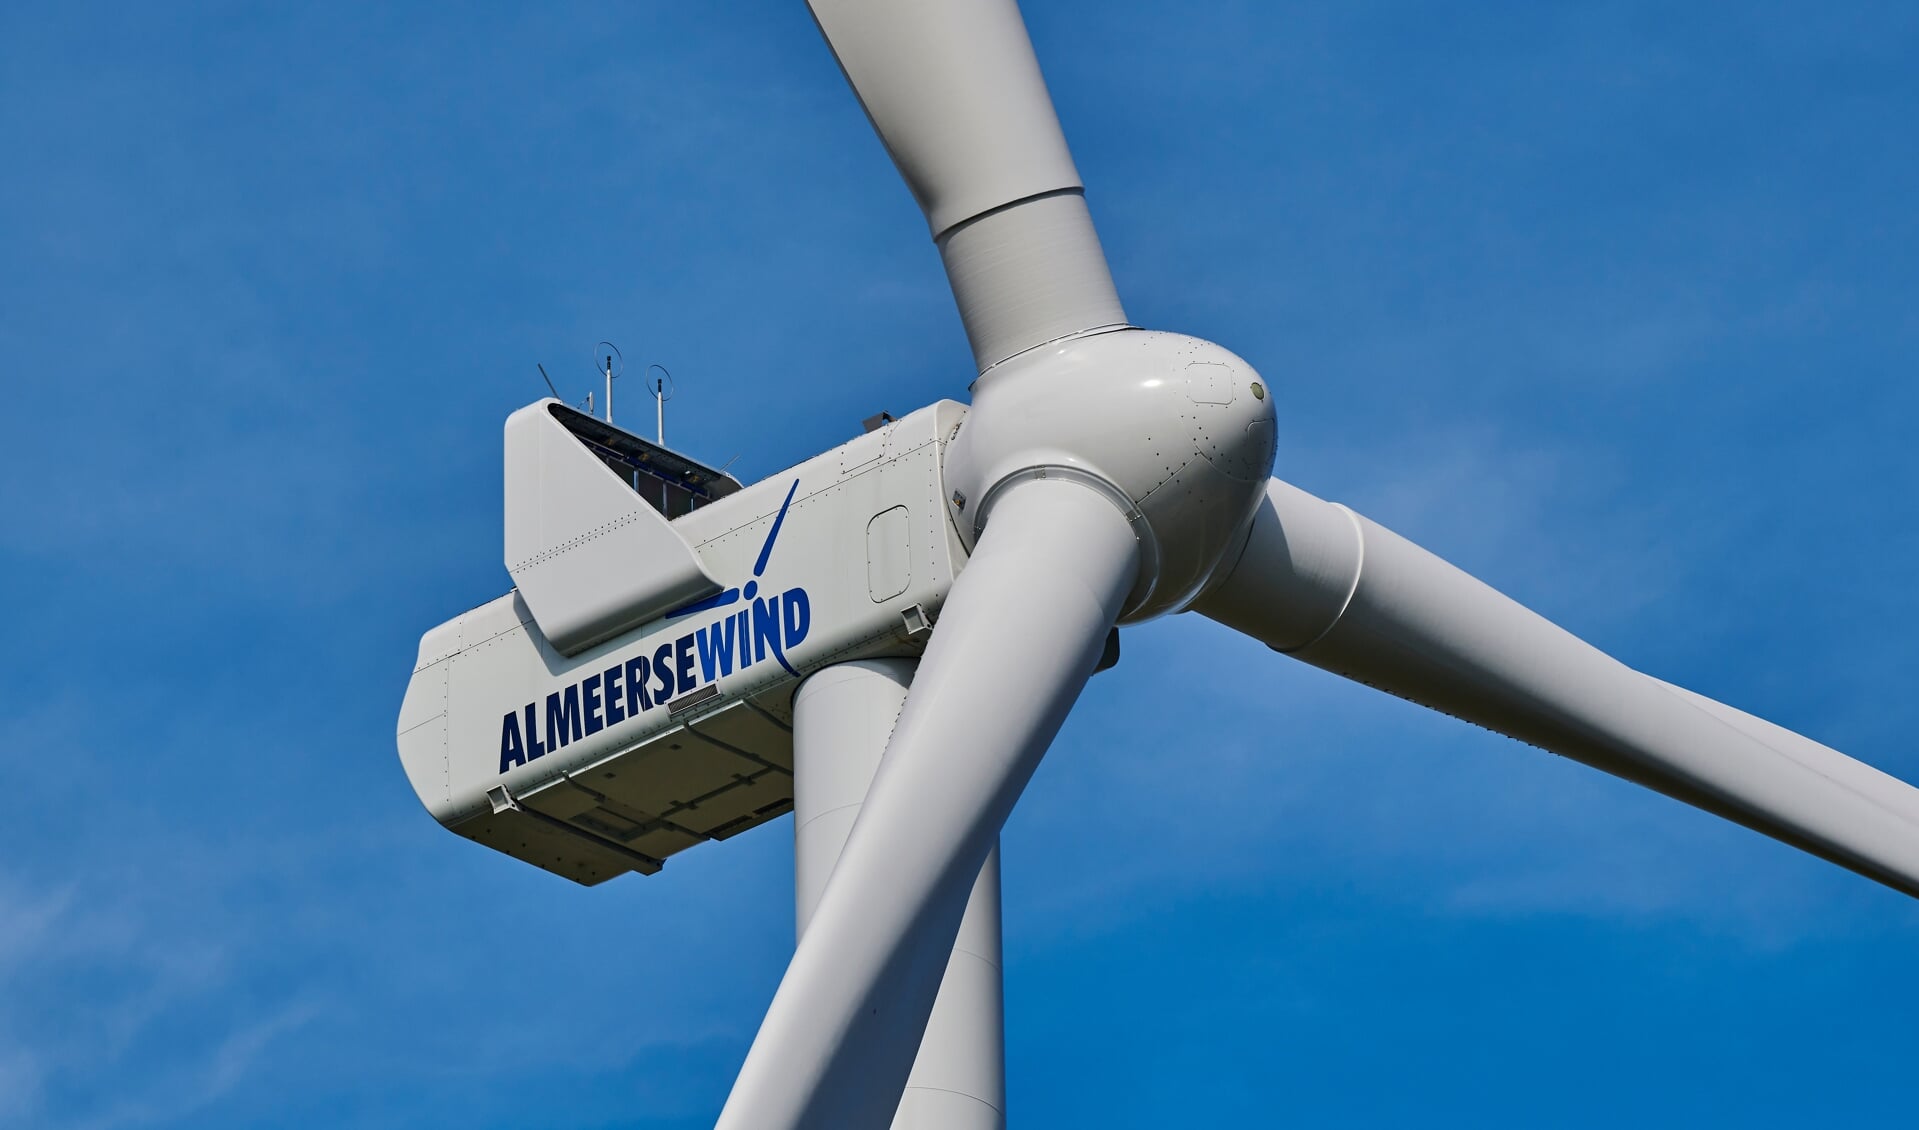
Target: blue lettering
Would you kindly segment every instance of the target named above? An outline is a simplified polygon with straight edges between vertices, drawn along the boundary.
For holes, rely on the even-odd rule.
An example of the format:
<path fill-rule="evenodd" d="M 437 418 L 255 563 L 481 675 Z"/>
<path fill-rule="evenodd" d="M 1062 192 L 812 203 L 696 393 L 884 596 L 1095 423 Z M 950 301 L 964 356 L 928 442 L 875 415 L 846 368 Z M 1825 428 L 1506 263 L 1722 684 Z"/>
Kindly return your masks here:
<path fill-rule="evenodd" d="M 806 593 L 802 589 L 796 588 L 783 593 L 780 599 L 784 632 L 784 645 L 789 649 L 796 647 L 806 638 L 810 628 L 810 603 Z"/>
<path fill-rule="evenodd" d="M 752 607 L 754 662 L 764 661 L 769 642 L 777 655 L 781 649 L 777 603 L 777 597 L 772 601 L 756 597 Z"/>
<path fill-rule="evenodd" d="M 511 767 L 526 764 L 526 753 L 522 742 L 518 712 L 508 712 L 504 715 L 499 772 L 505 774 Z"/>
<path fill-rule="evenodd" d="M 775 597 L 770 600 L 755 599 L 753 609 L 754 633 L 756 654 L 763 656 L 765 651 L 770 649 L 781 666 L 791 674 L 798 674 L 787 661 L 782 644 L 781 597 Z"/>
<path fill-rule="evenodd" d="M 620 685 L 623 669 L 619 664 L 604 671 L 601 677 L 605 692 L 605 708 L 606 724 L 609 728 L 625 719 L 626 713 L 623 707 L 621 689 Z"/>
<path fill-rule="evenodd" d="M 588 677 L 581 682 L 581 702 L 584 714 L 584 733 L 591 736 L 604 728 L 604 722 L 601 712 L 601 675 L 595 674 Z"/>
<path fill-rule="evenodd" d="M 577 686 L 569 685 L 562 692 L 546 695 L 546 744 L 549 751 L 557 750 L 582 737 L 582 721 Z"/>
<path fill-rule="evenodd" d="M 713 653 L 713 645 L 718 645 L 718 631 L 711 631 L 711 639 L 709 643 L 709 629 L 704 627 L 695 630 L 693 636 L 701 672 L 702 682 L 709 682 L 714 679 L 717 660 Z"/>
<path fill-rule="evenodd" d="M 731 674 L 734 660 L 736 620 L 731 616 L 695 633 L 700 663 L 704 681 L 709 682 Z"/>
<path fill-rule="evenodd" d="M 545 696 L 543 728 L 538 700 L 503 716 L 499 764 L 501 774 L 646 712 L 675 696 L 742 671 L 771 654 L 787 672 L 797 675 L 785 652 L 804 643 L 811 631 L 811 605 L 806 591 L 796 587 L 773 597 L 752 597 L 749 607 L 656 648 L 650 659 L 639 655 Z"/>
<path fill-rule="evenodd" d="M 526 756 L 528 761 L 535 760 L 541 757 L 548 751 L 548 747 L 542 744 L 536 724 L 536 704 L 530 703 L 524 707 L 524 729 L 527 751 Z"/>
<path fill-rule="evenodd" d="M 671 643 L 660 645 L 653 656 L 652 665 L 654 677 L 658 683 L 658 687 L 653 693 L 656 702 L 664 702 L 673 697 L 675 690 L 671 659 L 673 647 Z"/>
<path fill-rule="evenodd" d="M 631 659 L 625 664 L 626 698 L 626 712 L 629 716 L 638 717 L 642 711 L 652 709 L 653 703 L 647 692 L 649 662 L 643 655 Z"/>
<path fill-rule="evenodd" d="M 693 636 L 689 634 L 678 638 L 673 646 L 678 693 L 683 694 L 694 688 L 694 671 Z"/>

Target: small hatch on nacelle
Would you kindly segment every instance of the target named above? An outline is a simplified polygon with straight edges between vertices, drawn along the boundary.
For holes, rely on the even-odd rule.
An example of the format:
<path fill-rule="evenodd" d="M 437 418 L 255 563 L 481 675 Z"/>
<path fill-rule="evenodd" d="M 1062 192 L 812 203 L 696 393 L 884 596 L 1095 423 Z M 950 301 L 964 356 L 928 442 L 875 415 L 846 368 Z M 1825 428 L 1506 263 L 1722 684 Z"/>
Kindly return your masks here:
<path fill-rule="evenodd" d="M 547 405 L 554 418 L 656 510 L 671 520 L 741 489 L 742 484 L 732 476 L 558 402 Z"/>

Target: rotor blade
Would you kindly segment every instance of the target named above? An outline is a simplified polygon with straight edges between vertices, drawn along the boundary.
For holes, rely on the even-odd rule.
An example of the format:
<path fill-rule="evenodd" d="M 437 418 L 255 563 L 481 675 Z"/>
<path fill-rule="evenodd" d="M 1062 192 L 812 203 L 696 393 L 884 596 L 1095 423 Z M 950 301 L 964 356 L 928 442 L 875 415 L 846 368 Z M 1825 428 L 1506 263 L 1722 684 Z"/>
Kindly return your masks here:
<path fill-rule="evenodd" d="M 1314 665 L 1623 777 L 1729 819 L 1919 897 L 1919 789 L 1804 737 L 1630 669 L 1451 565 L 1365 518 L 1272 479 L 1241 558 L 1226 577 L 1195 602 L 1193 609 Z"/>
<path fill-rule="evenodd" d="M 940 251 L 980 371 L 1030 347 L 1084 330 L 1126 322 L 1083 197 L 1081 184 L 1015 0 L 808 0 L 816 20 L 860 101 L 923 212 Z"/>
<path fill-rule="evenodd" d="M 1127 520 L 1104 496 L 1066 479 L 1020 481 L 999 498 L 969 562 L 956 579 L 869 792 L 721 1115 L 718 1130 L 885 1130 L 899 1103 L 975 879 L 1004 821 L 1097 662 L 1138 570 L 1136 541 Z"/>

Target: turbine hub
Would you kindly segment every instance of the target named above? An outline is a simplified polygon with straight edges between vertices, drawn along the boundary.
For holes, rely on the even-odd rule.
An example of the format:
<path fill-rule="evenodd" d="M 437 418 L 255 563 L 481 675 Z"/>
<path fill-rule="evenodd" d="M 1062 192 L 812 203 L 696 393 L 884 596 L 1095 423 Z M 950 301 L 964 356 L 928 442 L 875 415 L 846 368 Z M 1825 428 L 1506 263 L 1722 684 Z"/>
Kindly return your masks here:
<path fill-rule="evenodd" d="M 1141 542 L 1141 573 L 1122 619 L 1134 623 L 1184 607 L 1213 577 L 1228 549 L 1237 545 L 1264 491 L 1276 450 L 1273 394 L 1249 363 L 1216 344 L 1179 334 L 1127 328 L 1066 339 L 1030 350 L 989 370 L 976 381 L 971 409 L 946 457 L 947 509 L 970 552 L 1003 488 L 1026 477 L 1073 477 L 1104 493 L 1127 513 Z"/>

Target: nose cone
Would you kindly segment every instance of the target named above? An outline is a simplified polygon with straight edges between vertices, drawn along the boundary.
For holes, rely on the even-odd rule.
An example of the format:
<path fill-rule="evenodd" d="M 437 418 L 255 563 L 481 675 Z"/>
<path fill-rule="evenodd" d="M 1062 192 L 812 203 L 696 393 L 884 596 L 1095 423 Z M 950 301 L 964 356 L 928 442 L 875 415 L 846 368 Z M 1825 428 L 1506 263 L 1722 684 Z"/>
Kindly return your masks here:
<path fill-rule="evenodd" d="M 1211 579 L 1227 554 L 1236 546 L 1269 477 L 1275 455 L 1276 418 L 1272 396 L 1259 374 L 1244 360 L 1214 343 L 1173 335 L 1157 335 L 1168 366 L 1171 386 L 1181 390 L 1177 407 L 1191 444 L 1189 456 L 1136 502 L 1158 545 L 1159 574 L 1150 592 L 1144 593 L 1127 614 L 1127 621 L 1138 621 L 1183 608 Z"/>
<path fill-rule="evenodd" d="M 1275 417 L 1268 391 L 1258 374 L 1241 359 L 1216 346 L 1205 357 L 1187 362 L 1183 379 L 1190 406 L 1193 441 L 1196 453 L 1215 469 L 1233 480 L 1262 483 L 1269 476 L 1275 452 Z"/>
<path fill-rule="evenodd" d="M 968 546 L 988 517 L 995 491 L 1019 476 L 1067 474 L 1096 485 L 1131 515 L 1141 546 L 1142 574 L 1127 603 L 1126 621 L 1136 621 L 1181 608 L 1210 580 L 1224 555 L 1236 547 L 1261 495 L 1274 458 L 1274 409 L 1271 394 L 1253 367 L 1231 352 L 1201 339 L 1157 331 L 1125 330 L 1059 342 L 991 370 L 978 381 L 968 420 L 949 451 L 944 470 L 953 498 L 951 516 Z"/>

